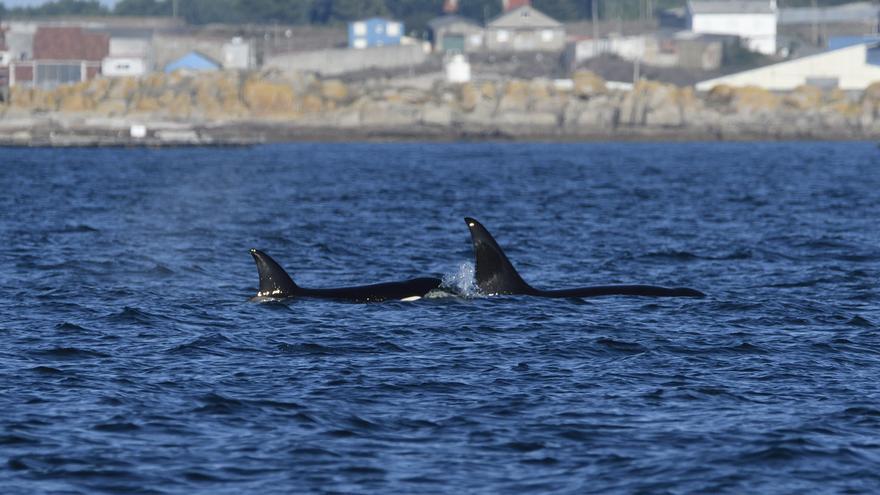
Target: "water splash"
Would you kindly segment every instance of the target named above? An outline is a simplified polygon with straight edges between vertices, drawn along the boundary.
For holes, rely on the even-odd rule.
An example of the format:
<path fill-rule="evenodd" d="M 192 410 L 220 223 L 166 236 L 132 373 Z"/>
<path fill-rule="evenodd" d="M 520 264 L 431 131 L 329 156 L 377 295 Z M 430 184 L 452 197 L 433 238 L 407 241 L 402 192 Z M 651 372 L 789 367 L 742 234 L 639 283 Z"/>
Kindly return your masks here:
<path fill-rule="evenodd" d="M 475 265 L 470 262 L 462 262 L 457 268 L 456 272 L 444 274 L 441 288 L 452 292 L 462 297 L 473 298 L 482 296 L 476 285 L 475 276 Z"/>

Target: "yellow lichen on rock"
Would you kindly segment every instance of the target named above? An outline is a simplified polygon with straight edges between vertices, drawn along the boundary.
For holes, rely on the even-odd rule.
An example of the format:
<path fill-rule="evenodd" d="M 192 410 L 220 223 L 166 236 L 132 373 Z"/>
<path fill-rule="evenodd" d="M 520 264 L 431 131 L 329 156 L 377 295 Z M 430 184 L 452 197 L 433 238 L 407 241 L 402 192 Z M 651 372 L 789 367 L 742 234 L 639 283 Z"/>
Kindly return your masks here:
<path fill-rule="evenodd" d="M 257 116 L 262 115 L 288 113 L 292 111 L 295 101 L 294 93 L 290 85 L 253 78 L 246 81 L 243 86 L 242 91 L 242 96 L 245 104 L 252 113 Z"/>
<path fill-rule="evenodd" d="M 311 93 L 304 96 L 302 100 L 301 106 L 304 113 L 320 113 L 323 109 L 323 101 L 320 96 Z"/>
<path fill-rule="evenodd" d="M 140 96 L 134 103 L 132 109 L 134 112 L 145 113 L 149 113 L 156 112 L 162 109 L 162 105 L 158 99 L 158 98 L 147 96 Z"/>
<path fill-rule="evenodd" d="M 814 86 L 802 85 L 796 88 L 784 96 L 783 101 L 786 106 L 799 110 L 814 110 L 820 108 L 823 103 L 823 93 L 821 89 Z"/>
<path fill-rule="evenodd" d="M 597 95 L 607 93 L 607 86 L 605 80 L 596 74 L 590 71 L 577 71 L 572 78 L 574 89 L 574 94 L 581 98 L 588 98 Z"/>
<path fill-rule="evenodd" d="M 713 87 L 709 90 L 706 96 L 708 102 L 712 104 L 723 105 L 728 105 L 732 102 L 735 95 L 735 88 L 725 84 L 721 84 Z"/>
<path fill-rule="evenodd" d="M 82 91 L 72 91 L 74 92 L 61 93 L 59 100 L 59 105 L 58 109 L 63 112 L 75 112 L 73 113 L 84 112 L 94 110 L 95 106 L 95 102 Z"/>
<path fill-rule="evenodd" d="M 331 79 L 321 82 L 320 92 L 322 97 L 333 102 L 340 102 L 346 100 L 349 95 L 348 87 L 341 81 L 337 79 Z"/>
<path fill-rule="evenodd" d="M 482 84 L 480 88 L 480 92 L 483 98 L 489 100 L 494 100 L 497 95 L 497 90 L 495 84 L 487 81 Z"/>
<path fill-rule="evenodd" d="M 458 99 L 459 107 L 466 112 L 470 112 L 475 109 L 480 97 L 475 87 L 470 83 L 464 83 L 459 86 L 458 91 Z"/>
<path fill-rule="evenodd" d="M 767 90 L 756 86 L 746 86 L 734 89 L 734 94 L 733 103 L 737 110 L 745 112 L 760 111 L 771 111 L 777 109 L 781 103 L 780 97 Z"/>

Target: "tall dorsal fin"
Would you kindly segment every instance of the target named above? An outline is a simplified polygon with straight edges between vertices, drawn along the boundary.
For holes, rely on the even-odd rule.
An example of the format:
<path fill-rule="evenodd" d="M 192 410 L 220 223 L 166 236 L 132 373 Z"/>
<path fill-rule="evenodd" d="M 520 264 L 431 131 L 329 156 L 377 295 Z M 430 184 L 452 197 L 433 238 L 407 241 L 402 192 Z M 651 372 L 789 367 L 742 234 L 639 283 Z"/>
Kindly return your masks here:
<path fill-rule="evenodd" d="M 476 283 L 480 290 L 487 294 L 517 294 L 530 293 L 534 291 L 519 275 L 493 237 L 479 222 L 472 218 L 466 216 L 465 220 L 471 233 L 476 265 L 475 269 Z"/>
<path fill-rule="evenodd" d="M 295 295 L 299 289 L 284 269 L 267 254 L 256 249 L 251 249 L 250 252 L 256 263 L 259 274 L 260 282 L 260 287 L 257 296 L 274 297 L 289 297 Z"/>

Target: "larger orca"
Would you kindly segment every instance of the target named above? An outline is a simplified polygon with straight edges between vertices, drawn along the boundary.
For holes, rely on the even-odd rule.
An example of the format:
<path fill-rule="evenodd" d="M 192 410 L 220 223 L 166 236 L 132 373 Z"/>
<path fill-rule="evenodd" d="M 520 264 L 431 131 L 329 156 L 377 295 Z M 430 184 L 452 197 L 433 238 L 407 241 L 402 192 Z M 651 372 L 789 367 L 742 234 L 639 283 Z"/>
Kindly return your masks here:
<path fill-rule="evenodd" d="M 344 300 L 356 302 L 377 302 L 389 300 L 397 300 L 410 301 L 419 299 L 440 286 L 442 281 L 438 278 L 418 278 L 402 281 L 350 287 L 318 289 L 299 287 L 280 265 L 267 254 L 256 249 L 251 249 L 250 252 L 254 259 L 259 273 L 260 285 L 257 297 L 280 298 L 307 297 Z"/>
<path fill-rule="evenodd" d="M 518 294 L 554 298 L 589 297 L 619 295 L 665 297 L 704 297 L 705 293 L 689 288 L 670 288 L 646 285 L 619 285 L 597 286 L 556 290 L 543 290 L 532 287 L 522 279 L 495 240 L 485 227 L 472 218 L 466 216 L 465 220 L 470 230 L 476 262 L 475 274 L 476 284 L 480 291 L 487 295 L 506 294 Z"/>

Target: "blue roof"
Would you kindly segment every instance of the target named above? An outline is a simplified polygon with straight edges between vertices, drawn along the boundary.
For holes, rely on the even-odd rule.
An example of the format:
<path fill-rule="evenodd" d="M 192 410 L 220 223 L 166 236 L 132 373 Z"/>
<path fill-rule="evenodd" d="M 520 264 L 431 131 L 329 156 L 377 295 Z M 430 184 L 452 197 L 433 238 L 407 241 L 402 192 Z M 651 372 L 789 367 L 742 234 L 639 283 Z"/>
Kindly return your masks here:
<path fill-rule="evenodd" d="M 209 57 L 197 51 L 191 51 L 182 57 L 169 63 L 165 68 L 165 73 L 170 73 L 180 69 L 184 69 L 196 71 L 209 71 L 218 70 L 221 68 L 220 64 Z"/>
<path fill-rule="evenodd" d="M 830 37 L 827 44 L 829 50 L 834 50 L 860 44 L 869 43 L 880 41 L 880 35 L 867 35 L 863 36 L 840 36 Z"/>

